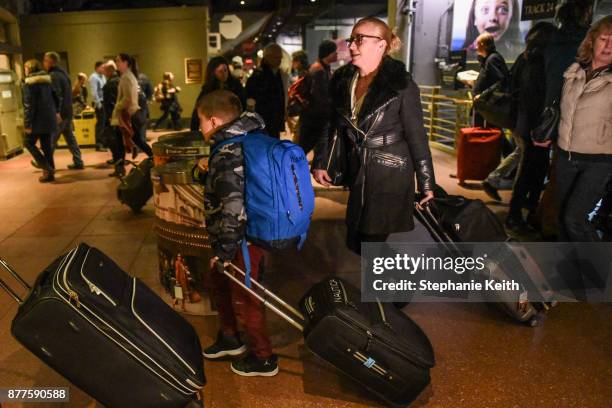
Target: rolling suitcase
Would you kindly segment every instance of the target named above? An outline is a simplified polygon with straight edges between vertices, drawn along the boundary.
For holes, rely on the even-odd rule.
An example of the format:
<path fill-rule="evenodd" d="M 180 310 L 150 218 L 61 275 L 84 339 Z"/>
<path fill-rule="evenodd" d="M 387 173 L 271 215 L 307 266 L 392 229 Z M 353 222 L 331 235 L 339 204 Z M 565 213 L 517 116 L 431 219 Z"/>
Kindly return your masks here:
<path fill-rule="evenodd" d="M 40 274 L 32 288 L 1 259 L 0 264 L 23 286 L 30 291 L 24 301 L 1 279 L 0 284 L 20 305 L 11 327 L 12 335 L 30 351 L 63 376 L 108 408 L 158 407 L 177 408 L 203 406 L 201 394 L 205 381 L 200 341 L 193 327 L 140 281 L 127 275 L 113 261 L 98 250 L 83 243 L 55 261 Z"/>
<path fill-rule="evenodd" d="M 229 265 L 240 277 L 226 270 L 222 271 L 225 275 L 263 302 L 263 304 L 298 329 L 303 332 L 306 344 L 310 350 L 364 387 L 388 406 L 405 407 L 413 401 L 430 382 L 429 370 L 436 364 L 433 349 L 427 337 L 417 324 L 391 304 L 377 303 L 362 303 L 360 291 L 338 277 L 328 278 L 313 286 L 300 301 L 300 308 L 305 315 L 286 303 L 255 280 L 251 279 L 252 283 L 262 291 L 262 295 L 247 287 L 243 281 L 245 273 L 234 265 Z M 271 303 L 264 296 L 274 299 L 277 305 Z M 291 313 L 293 317 L 282 311 L 280 307 Z"/>
<path fill-rule="evenodd" d="M 527 251 L 522 246 L 501 244 L 495 253 L 489 255 L 486 269 L 474 278 L 483 280 L 492 279 L 498 282 L 506 281 L 515 279 L 521 282 L 521 290 L 517 298 L 499 297 L 498 292 L 485 291 L 486 300 L 518 322 L 526 323 L 533 327 L 538 326 L 551 306 L 557 305 L 553 298 L 553 293 L 543 272 Z M 458 256 L 463 256 L 462 251 L 454 242 L 467 242 L 460 239 L 469 235 L 458 233 L 464 229 L 470 231 L 479 230 L 473 226 L 469 226 L 469 218 L 463 217 L 463 223 L 441 222 L 444 216 L 436 201 L 445 202 L 448 198 L 434 199 L 434 207 L 439 207 L 433 212 L 429 204 L 422 206 L 415 203 L 415 216 L 430 232 L 435 241 L 444 244 L 451 254 Z M 472 215 L 475 219 L 488 219 L 492 224 L 501 223 L 487 207 L 476 206 L 484 213 L 484 217 Z M 499 227 L 495 227 L 495 239 L 486 240 L 482 242 L 502 242 Z M 538 299 L 544 297 L 547 301 L 531 301 L 529 295 L 535 291 L 539 293 Z M 467 202 L 480 200 L 470 200 L 460 197 Z"/>
<path fill-rule="evenodd" d="M 456 140 L 457 162 L 457 178 L 462 185 L 465 180 L 483 180 L 499 165 L 501 157 L 501 144 L 503 135 L 500 129 L 474 127 L 470 128 L 462 128 Z"/>
<path fill-rule="evenodd" d="M 140 211 L 142 208 L 153 195 L 153 186 L 151 178 L 151 170 L 153 167 L 153 161 L 150 157 L 138 163 L 133 165 L 128 175 L 122 178 L 117 190 L 117 195 L 118 199 L 121 203 L 129 206 L 135 213 Z"/>

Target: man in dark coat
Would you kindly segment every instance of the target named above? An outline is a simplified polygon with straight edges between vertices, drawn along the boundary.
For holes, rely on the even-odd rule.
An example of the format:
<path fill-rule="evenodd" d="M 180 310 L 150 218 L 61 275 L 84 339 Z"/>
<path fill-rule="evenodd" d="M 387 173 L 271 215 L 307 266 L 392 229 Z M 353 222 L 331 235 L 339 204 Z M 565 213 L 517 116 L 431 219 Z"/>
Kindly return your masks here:
<path fill-rule="evenodd" d="M 408 231 L 414 228 L 413 212 L 415 197 L 415 171 L 417 176 L 418 190 L 423 193 L 432 191 L 435 183 L 431 156 L 424 128 L 419 89 L 403 63 L 385 56 L 354 121 L 351 112 L 351 84 L 357 74 L 357 69 L 352 63 L 339 68 L 333 75 L 330 87 L 334 109 L 331 126 L 349 147 L 348 160 L 351 164 L 345 181 L 350 190 L 346 219 L 348 228 L 347 247 L 360 254 L 360 241 L 384 241 L 390 233 Z M 317 144 L 312 165 L 313 171 L 326 168 L 325 162 L 328 156 L 329 140 Z"/>
<path fill-rule="evenodd" d="M 509 86 L 510 74 L 503 56 L 496 49 L 493 35 L 487 32 L 478 36 L 477 41 L 477 45 L 478 59 L 481 65 L 478 77 L 473 85 L 473 94 L 475 98 L 495 84 L 501 82 L 501 89 L 505 89 Z M 483 188 L 487 194 L 496 200 L 502 200 L 497 191 L 505 183 L 509 188 L 512 184 L 511 181 L 519 161 L 520 151 L 512 146 L 502 134 L 502 148 L 505 158 L 496 169 L 489 174 L 482 184 Z M 479 114 L 475 112 L 474 119 L 474 126 L 481 127 L 485 125 L 484 118 Z M 488 127 L 495 126 L 495 124 L 488 123 Z"/>
<path fill-rule="evenodd" d="M 487 33 L 478 37 L 478 59 L 481 66 L 478 77 L 474 83 L 472 91 L 474 96 L 477 96 L 498 82 L 502 82 L 502 87 L 505 88 L 508 84 L 510 76 L 506 63 L 502 55 L 496 51 L 493 36 Z M 481 116 L 477 114 L 475 120 L 475 126 L 482 126 L 484 122 Z"/>
<path fill-rule="evenodd" d="M 333 41 L 327 40 L 321 43 L 319 47 L 318 60 L 310 66 L 305 78 L 306 100 L 306 105 L 300 115 L 300 119 L 299 144 L 307 154 L 312 150 L 317 142 L 322 136 L 325 124 L 328 122 L 332 108 L 331 97 L 329 93 L 329 82 L 331 78 L 331 73 L 330 64 L 337 60 L 337 45 Z"/>
<path fill-rule="evenodd" d="M 246 86 L 247 110 L 253 110 L 259 114 L 264 120 L 267 133 L 273 137 L 280 138 L 280 132 L 284 130 L 285 124 L 285 90 L 281 74 L 279 70 L 282 58 L 282 50 L 280 46 L 276 44 L 270 44 L 264 50 L 263 58 L 260 65 L 248 80 Z"/>
<path fill-rule="evenodd" d="M 50 74 L 52 81 L 52 85 L 60 102 L 60 109 L 59 113 L 61 121 L 59 122 L 58 129 L 52 139 L 53 147 L 57 147 L 57 141 L 62 134 L 73 157 L 73 164 L 68 165 L 68 169 L 84 169 L 84 164 L 81 157 L 81 152 L 77 141 L 73 132 L 73 125 L 72 88 L 70 79 L 64 69 L 59 66 L 60 57 L 58 53 L 51 51 L 44 54 L 43 64 L 46 71 Z"/>

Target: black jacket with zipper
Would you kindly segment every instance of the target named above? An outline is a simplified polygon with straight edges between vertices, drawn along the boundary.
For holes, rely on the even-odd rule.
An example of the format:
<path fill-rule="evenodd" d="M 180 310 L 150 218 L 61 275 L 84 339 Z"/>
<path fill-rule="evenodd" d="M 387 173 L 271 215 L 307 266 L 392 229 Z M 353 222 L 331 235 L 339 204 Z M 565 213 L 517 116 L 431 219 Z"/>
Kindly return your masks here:
<path fill-rule="evenodd" d="M 327 134 L 317 147 L 312 169 L 324 169 L 329 150 L 329 146 L 335 132 L 344 139 L 348 147 L 351 166 L 349 171 L 350 193 L 347 209 L 346 223 L 350 230 L 368 234 L 386 234 L 414 229 L 413 212 L 415 193 L 415 174 L 416 172 L 419 192 L 433 191 L 434 177 L 431 154 L 423 124 L 423 117 L 419 89 L 402 62 L 385 57 L 365 97 L 355 124 L 351 121 L 351 83 L 358 70 L 351 63 L 337 70 L 332 77 L 330 88 L 334 109 Z"/>

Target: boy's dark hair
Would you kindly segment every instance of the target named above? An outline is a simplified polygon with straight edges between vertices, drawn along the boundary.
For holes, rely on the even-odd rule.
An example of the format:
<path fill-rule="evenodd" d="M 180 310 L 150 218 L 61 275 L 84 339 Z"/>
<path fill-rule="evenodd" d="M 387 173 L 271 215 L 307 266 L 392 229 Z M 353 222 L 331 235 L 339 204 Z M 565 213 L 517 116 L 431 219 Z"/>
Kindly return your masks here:
<path fill-rule="evenodd" d="M 102 61 L 96 61 L 95 64 L 95 69 L 97 69 L 102 65 L 105 63 Z"/>
<path fill-rule="evenodd" d="M 239 98 L 232 92 L 225 90 L 216 90 L 203 96 L 198 100 L 197 107 L 198 111 L 209 118 L 213 116 L 221 118 L 227 122 L 229 122 L 239 117 L 243 109 Z"/>

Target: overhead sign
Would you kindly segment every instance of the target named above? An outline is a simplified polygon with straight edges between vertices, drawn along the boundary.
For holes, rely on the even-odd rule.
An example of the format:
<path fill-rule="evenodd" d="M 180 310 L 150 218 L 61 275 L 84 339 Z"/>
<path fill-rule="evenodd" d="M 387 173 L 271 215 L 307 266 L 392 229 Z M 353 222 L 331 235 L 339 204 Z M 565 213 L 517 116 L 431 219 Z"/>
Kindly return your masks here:
<path fill-rule="evenodd" d="M 224 15 L 221 19 L 219 23 L 219 31 L 224 38 L 229 39 L 235 39 L 242 31 L 242 21 L 238 16 L 234 14 Z"/>
<path fill-rule="evenodd" d="M 521 16 L 521 20 L 524 21 L 542 19 L 554 18 L 557 1 L 555 0 L 523 0 L 523 4 Z"/>

